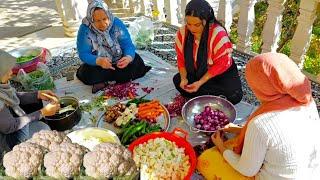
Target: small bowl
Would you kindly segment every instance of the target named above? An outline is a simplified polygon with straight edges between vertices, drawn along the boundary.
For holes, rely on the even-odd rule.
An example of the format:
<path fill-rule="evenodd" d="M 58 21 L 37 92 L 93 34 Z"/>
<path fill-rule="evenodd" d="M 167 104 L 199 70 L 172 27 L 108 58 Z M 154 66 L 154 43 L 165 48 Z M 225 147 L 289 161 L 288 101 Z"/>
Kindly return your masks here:
<path fill-rule="evenodd" d="M 49 125 L 52 130 L 63 131 L 71 129 L 79 122 L 82 116 L 79 104 L 79 102 L 76 98 L 69 96 L 65 96 L 60 98 L 60 103 L 64 104 L 66 106 L 72 104 L 75 106 L 75 110 L 71 113 L 64 117 L 55 117 L 57 116 L 44 117 L 45 122 Z"/>
<path fill-rule="evenodd" d="M 21 47 L 23 48 L 19 48 L 9 51 L 10 54 L 15 57 L 18 58 L 22 56 L 25 56 L 34 55 L 35 57 L 31 59 L 26 60 L 21 62 L 17 62 L 15 66 L 12 70 L 14 74 L 17 74 L 20 69 L 24 69 L 24 71 L 28 73 L 33 71 L 37 68 L 37 64 L 40 62 L 41 62 L 45 63 L 47 54 L 47 53 L 51 54 L 50 53 L 47 49 L 39 47 Z"/>
<path fill-rule="evenodd" d="M 231 123 L 235 121 L 237 115 L 236 110 L 233 104 L 227 100 L 221 97 L 217 96 L 207 95 L 202 95 L 204 96 L 199 96 L 189 100 L 183 107 L 182 110 L 182 116 L 183 118 L 189 126 L 191 131 L 196 132 L 201 132 L 212 133 L 216 131 L 212 131 L 202 130 L 195 127 L 194 118 L 194 116 L 200 113 L 204 110 L 205 106 L 208 106 L 215 107 L 213 108 L 221 111 L 226 115 L 228 119 Z"/>

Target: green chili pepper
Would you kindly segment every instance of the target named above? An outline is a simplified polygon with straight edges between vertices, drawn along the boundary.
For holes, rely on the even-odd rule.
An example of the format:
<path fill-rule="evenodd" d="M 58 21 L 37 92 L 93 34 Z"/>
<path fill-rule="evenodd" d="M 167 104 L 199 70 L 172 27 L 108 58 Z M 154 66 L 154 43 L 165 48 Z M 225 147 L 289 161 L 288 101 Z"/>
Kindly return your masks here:
<path fill-rule="evenodd" d="M 126 106 L 131 106 L 129 105 L 133 103 L 137 105 L 138 105 L 142 103 L 149 102 L 151 101 L 143 98 L 147 95 L 145 95 L 139 98 L 135 98 L 131 100 L 128 102 L 127 102 Z"/>
<path fill-rule="evenodd" d="M 130 132 L 135 126 L 133 125 L 129 127 L 123 134 L 121 140 L 122 144 L 124 141 L 125 137 L 127 137 L 127 136 Z"/>
<path fill-rule="evenodd" d="M 129 138 L 135 134 L 136 133 L 140 131 L 147 125 L 146 122 L 142 121 L 143 122 L 136 124 L 138 125 L 134 127 L 130 132 L 123 136 L 123 141 L 121 141 L 122 143 L 126 145 L 128 142 Z"/>

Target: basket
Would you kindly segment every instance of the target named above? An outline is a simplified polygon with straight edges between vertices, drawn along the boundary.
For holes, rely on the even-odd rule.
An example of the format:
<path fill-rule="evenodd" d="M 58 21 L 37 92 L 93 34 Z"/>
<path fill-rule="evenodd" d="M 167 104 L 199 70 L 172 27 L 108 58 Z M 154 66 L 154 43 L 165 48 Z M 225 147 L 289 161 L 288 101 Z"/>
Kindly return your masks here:
<path fill-rule="evenodd" d="M 183 130 L 179 128 L 175 128 L 172 133 L 168 132 L 156 132 L 145 135 L 139 138 L 130 144 L 129 149 L 132 153 L 133 152 L 134 148 L 140 144 L 144 143 L 151 139 L 161 138 L 165 138 L 165 139 L 175 143 L 179 148 L 184 148 L 185 150 L 185 154 L 189 156 L 190 167 L 187 176 L 183 179 L 187 180 L 191 179 L 191 177 L 194 172 L 196 168 L 197 161 L 196 154 L 193 148 L 189 142 L 187 142 L 188 133 Z M 183 137 L 179 136 L 178 133 L 183 134 Z"/>

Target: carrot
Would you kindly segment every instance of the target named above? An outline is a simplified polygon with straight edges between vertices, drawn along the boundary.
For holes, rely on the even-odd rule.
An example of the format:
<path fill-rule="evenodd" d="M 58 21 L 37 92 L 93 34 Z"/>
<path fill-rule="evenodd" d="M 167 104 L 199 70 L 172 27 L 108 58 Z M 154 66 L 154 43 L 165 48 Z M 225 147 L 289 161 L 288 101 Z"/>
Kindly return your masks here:
<path fill-rule="evenodd" d="M 128 92 L 128 96 L 130 99 L 134 99 L 136 97 L 130 92 Z"/>
<path fill-rule="evenodd" d="M 152 101 L 144 103 L 139 104 L 138 114 L 137 114 L 140 119 L 144 119 L 148 120 L 152 122 L 154 122 L 158 116 L 162 114 L 164 111 L 159 101 L 157 100 L 152 100 Z"/>

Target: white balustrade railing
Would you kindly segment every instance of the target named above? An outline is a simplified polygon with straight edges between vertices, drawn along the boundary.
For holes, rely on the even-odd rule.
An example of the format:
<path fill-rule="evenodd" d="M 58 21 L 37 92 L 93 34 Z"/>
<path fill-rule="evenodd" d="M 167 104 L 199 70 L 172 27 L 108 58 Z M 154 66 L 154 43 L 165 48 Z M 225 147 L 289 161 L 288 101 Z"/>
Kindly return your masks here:
<path fill-rule="evenodd" d="M 208 0 L 210 4 L 212 4 L 216 13 L 217 19 L 224 23 L 227 30 L 230 31 L 233 15 L 236 12 L 240 12 L 237 26 L 238 38 L 238 44 L 236 44 L 236 49 L 245 52 L 250 53 L 251 46 L 250 39 L 252 33 L 254 29 L 254 7 L 257 2 L 262 0 Z M 145 7 L 140 9 L 140 13 L 150 16 L 157 20 L 165 21 L 171 24 L 179 26 L 183 24 L 184 18 L 183 18 L 186 5 L 190 0 L 117 0 L 117 3 L 127 1 L 130 8 L 139 9 L 135 6 Z M 304 60 L 304 55 L 309 46 L 312 29 L 312 25 L 315 19 L 317 6 L 320 0 L 301 0 L 298 19 L 298 26 L 292 40 L 292 49 L 291 57 L 296 63 L 300 63 Z M 284 4 L 287 0 L 266 0 L 269 5 L 267 11 L 267 20 L 264 26 L 262 34 L 263 41 L 262 52 L 274 52 L 278 47 L 278 43 L 280 38 L 281 32 L 282 13 L 284 9 Z M 136 4 L 131 2 L 136 1 Z"/>
<path fill-rule="evenodd" d="M 155 20 L 163 21 L 180 27 L 184 22 L 184 13 L 186 5 L 191 0 L 104 0 L 115 12 L 120 12 L 122 8 L 122 15 L 129 17 L 138 14 L 142 14 L 148 16 L 150 16 Z M 237 50 L 250 53 L 251 45 L 250 39 L 254 28 L 254 7 L 257 2 L 262 0 L 208 0 L 213 7 L 217 17 L 225 26 L 229 32 L 232 23 L 233 15 L 237 12 L 239 12 L 239 18 L 237 26 L 238 40 L 236 47 Z M 313 24 L 316 17 L 316 11 L 320 0 L 301 0 L 300 4 L 297 28 L 291 42 L 291 58 L 298 64 L 303 63 L 304 56 L 309 46 Z M 264 0 L 268 2 L 267 19 L 263 29 L 262 36 L 263 41 L 262 52 L 276 51 L 281 33 L 282 14 L 286 0 Z M 71 36 L 75 35 L 80 22 L 85 13 L 86 0 L 56 0 L 59 13 L 62 19 L 66 35 Z"/>
<path fill-rule="evenodd" d="M 152 17 L 155 20 L 164 21 L 173 25 L 180 26 L 184 23 L 184 13 L 186 5 L 191 0 L 103 0 L 113 9 L 123 14 L 121 15 L 129 17 L 137 14 L 141 14 Z M 208 0 L 214 9 L 218 20 L 219 20 L 225 25 L 226 29 L 230 32 L 233 16 L 237 12 L 239 12 L 239 18 L 237 26 L 238 40 L 236 47 L 237 50 L 250 53 L 251 45 L 250 39 L 254 28 L 254 7 L 257 2 L 263 0 Z M 313 24 L 316 17 L 316 11 L 320 0 L 301 0 L 298 19 L 298 26 L 291 42 L 291 57 L 295 62 L 299 64 L 303 62 L 304 56 L 309 46 Z M 267 20 L 264 26 L 262 34 L 263 41 L 262 52 L 276 51 L 281 33 L 282 14 L 286 0 L 266 0 L 269 5 L 267 11 Z M 85 15 L 85 9 L 87 4 L 87 0 L 56 0 L 57 8 L 62 20 L 64 27 L 66 36 L 75 36 L 82 17 Z"/>

